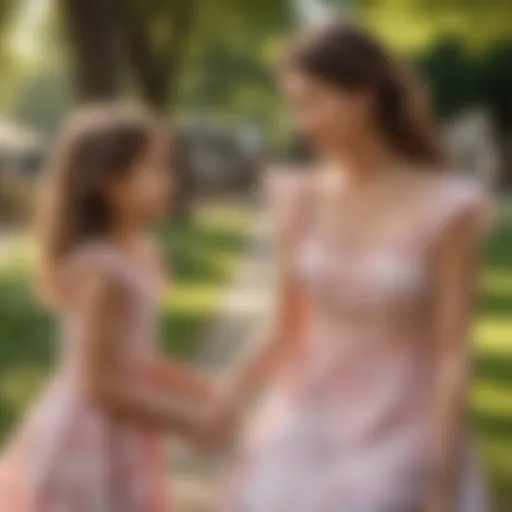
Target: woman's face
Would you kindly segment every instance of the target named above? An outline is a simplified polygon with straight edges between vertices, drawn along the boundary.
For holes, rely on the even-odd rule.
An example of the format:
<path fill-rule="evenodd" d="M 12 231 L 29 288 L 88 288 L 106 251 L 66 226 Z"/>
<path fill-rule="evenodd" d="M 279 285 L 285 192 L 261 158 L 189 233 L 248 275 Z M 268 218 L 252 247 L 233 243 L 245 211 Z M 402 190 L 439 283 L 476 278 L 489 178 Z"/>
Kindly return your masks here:
<path fill-rule="evenodd" d="M 286 72 L 282 76 L 282 84 L 285 95 L 291 106 L 294 119 L 300 132 L 317 152 L 323 153 L 338 152 L 344 148 L 354 144 L 369 126 L 371 113 L 369 95 L 362 91 L 352 91 L 331 85 L 305 73 L 291 70 Z"/>
<path fill-rule="evenodd" d="M 125 179 L 114 186 L 113 191 L 113 201 L 123 210 L 122 214 L 136 222 L 149 223 L 163 217 L 169 210 L 172 191 L 172 171 L 170 167 L 170 149 L 168 140 L 154 140 L 135 164 Z"/>

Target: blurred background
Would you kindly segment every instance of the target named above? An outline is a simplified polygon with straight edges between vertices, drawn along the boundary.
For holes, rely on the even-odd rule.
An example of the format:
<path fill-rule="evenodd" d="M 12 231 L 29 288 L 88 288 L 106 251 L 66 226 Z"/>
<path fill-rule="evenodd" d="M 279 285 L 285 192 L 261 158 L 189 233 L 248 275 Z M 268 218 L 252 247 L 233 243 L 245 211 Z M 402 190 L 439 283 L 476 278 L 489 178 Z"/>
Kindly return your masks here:
<path fill-rule="evenodd" d="M 163 301 L 163 339 L 167 352 L 210 366 L 221 365 L 251 334 L 256 319 L 264 321 L 269 302 L 271 253 L 259 250 L 268 243 L 254 191 L 258 176 L 267 163 L 299 161 L 305 150 L 296 139 L 274 81 L 273 67 L 289 35 L 297 28 L 342 12 L 355 17 L 376 31 L 397 53 L 417 67 L 426 77 L 459 171 L 473 174 L 495 190 L 500 204 L 499 220 L 488 248 L 477 328 L 472 414 L 492 482 L 496 511 L 512 511 L 512 199 L 512 1 L 505 0 L 0 0 L 0 443 L 41 387 L 53 361 L 55 332 L 52 316 L 39 305 L 30 288 L 35 244 L 29 228 L 38 180 L 47 154 L 65 115 L 76 105 L 91 101 L 137 100 L 152 106 L 168 118 L 176 140 L 177 194 L 168 219 L 158 230 L 175 277 L 172 289 Z M 191 494 L 200 494 L 200 471 L 192 463 L 187 466 Z"/>

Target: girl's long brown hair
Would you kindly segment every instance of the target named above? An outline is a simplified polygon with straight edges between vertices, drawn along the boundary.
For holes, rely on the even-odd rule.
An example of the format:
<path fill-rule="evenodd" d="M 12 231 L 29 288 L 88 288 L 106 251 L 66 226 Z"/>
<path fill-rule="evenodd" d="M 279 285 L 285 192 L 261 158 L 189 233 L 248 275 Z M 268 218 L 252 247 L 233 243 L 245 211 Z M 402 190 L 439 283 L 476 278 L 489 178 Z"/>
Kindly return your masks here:
<path fill-rule="evenodd" d="M 113 223 L 113 213 L 106 195 L 106 189 L 109 184 L 126 176 L 154 139 L 160 129 L 157 120 L 150 114 L 140 109 L 106 106 L 88 107 L 73 115 L 65 127 L 50 159 L 48 172 L 42 187 L 42 195 L 37 219 L 40 237 L 39 280 L 40 290 L 44 297 L 51 299 L 55 296 L 58 271 L 63 259 L 78 245 L 91 239 L 108 235 Z"/>
<path fill-rule="evenodd" d="M 375 94 L 375 121 L 382 135 L 387 141 L 391 148 L 414 163 L 430 165 L 439 165 L 445 161 L 445 152 L 423 84 L 407 69 L 393 58 L 373 36 L 363 29 L 355 25 L 342 22 L 333 22 L 309 32 L 293 42 L 285 59 L 284 66 L 310 75 L 337 87 L 353 90 L 367 90 Z"/>

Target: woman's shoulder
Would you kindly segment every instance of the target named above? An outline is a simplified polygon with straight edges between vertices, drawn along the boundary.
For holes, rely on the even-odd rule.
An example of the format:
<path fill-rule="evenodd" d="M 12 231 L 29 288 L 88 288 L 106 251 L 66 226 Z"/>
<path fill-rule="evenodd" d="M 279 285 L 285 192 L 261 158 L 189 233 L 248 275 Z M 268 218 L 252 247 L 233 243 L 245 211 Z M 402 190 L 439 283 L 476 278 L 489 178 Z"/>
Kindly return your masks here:
<path fill-rule="evenodd" d="M 295 204 L 297 200 L 305 200 L 311 192 L 313 185 L 313 173 L 304 169 L 288 168 L 273 168 L 266 173 L 264 181 L 265 194 L 272 204 L 280 204 L 287 203 Z"/>
<path fill-rule="evenodd" d="M 453 173 L 442 176 L 438 179 L 438 196 L 442 204 L 442 208 L 448 216 L 454 215 L 475 214 L 475 215 L 489 213 L 492 208 L 493 199 L 491 191 L 482 183 L 473 177 L 457 173 Z"/>
<path fill-rule="evenodd" d="M 462 199 L 483 200 L 488 194 L 488 189 L 477 179 L 475 177 L 458 172 L 449 172 L 438 176 L 434 179 L 440 193 L 449 200 L 454 200 L 454 201 Z"/>
<path fill-rule="evenodd" d="M 494 208 L 492 194 L 483 184 L 473 177 L 457 173 L 447 173 L 428 177 L 425 181 L 427 218 L 428 217 L 430 229 L 434 234 L 442 234 L 462 220 L 472 225 L 475 232 L 479 235 L 487 233 L 491 228 L 494 215 Z"/>

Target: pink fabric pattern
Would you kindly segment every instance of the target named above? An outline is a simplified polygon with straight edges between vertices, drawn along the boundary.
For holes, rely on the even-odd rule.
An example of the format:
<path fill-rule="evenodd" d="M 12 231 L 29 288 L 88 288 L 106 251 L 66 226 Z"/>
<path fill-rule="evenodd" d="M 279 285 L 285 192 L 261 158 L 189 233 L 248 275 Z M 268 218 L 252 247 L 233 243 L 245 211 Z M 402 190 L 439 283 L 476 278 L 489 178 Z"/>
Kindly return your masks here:
<path fill-rule="evenodd" d="M 403 220 L 396 230 L 369 247 L 353 252 L 345 251 L 341 242 L 327 239 L 315 225 L 310 180 L 296 177 L 271 189 L 280 224 L 289 243 L 293 244 L 295 271 L 310 304 L 309 318 L 303 334 L 305 356 L 294 369 L 292 380 L 279 378 L 287 372 L 279 372 L 267 398 L 244 438 L 240 465 L 230 486 L 227 498 L 219 509 L 225 512 L 407 512 L 419 510 L 432 470 L 428 405 L 434 375 L 429 352 L 429 255 L 447 227 L 463 215 L 470 215 L 484 227 L 487 213 L 485 195 L 476 184 L 457 177 L 440 177 L 433 193 L 415 216 Z M 487 512 L 484 488 L 472 450 L 468 447 L 467 460 L 461 469 L 460 512 Z"/>
<path fill-rule="evenodd" d="M 60 364 L 56 374 L 7 449 L 0 463 L 0 511 L 9 512 L 166 512 L 166 475 L 161 434 L 130 423 L 118 423 L 89 401 L 82 388 L 80 374 L 80 347 L 83 342 L 79 317 L 75 315 L 71 307 L 64 315 Z M 158 284 L 146 276 L 114 248 L 102 243 L 97 243 L 81 249 L 72 257 L 66 272 L 72 282 L 86 266 L 100 265 L 120 281 L 130 299 L 131 312 L 119 328 L 124 340 L 121 364 L 125 373 L 127 387 L 148 385 L 144 362 L 151 360 L 155 354 L 152 329 L 156 295 Z"/>

